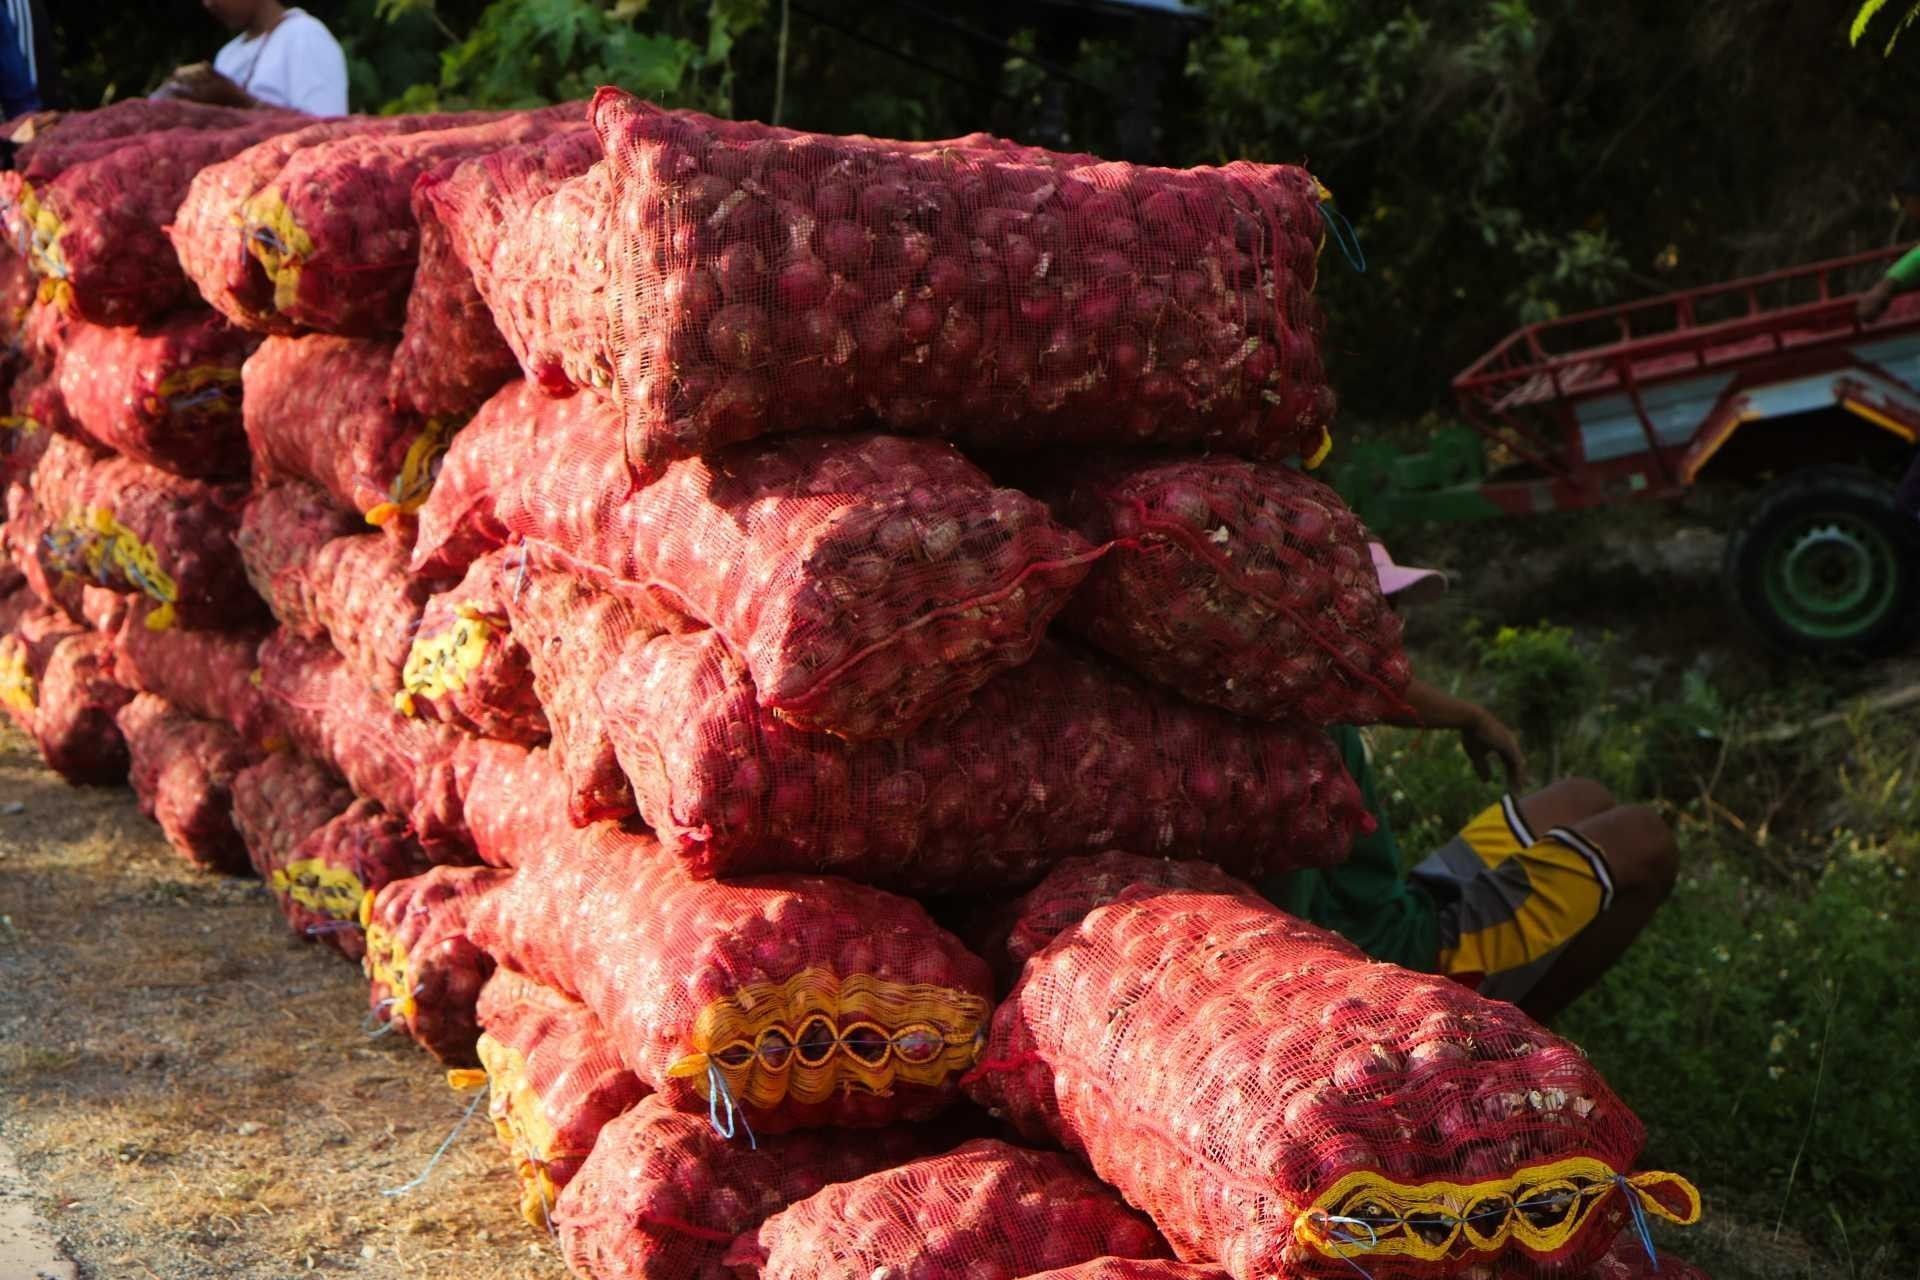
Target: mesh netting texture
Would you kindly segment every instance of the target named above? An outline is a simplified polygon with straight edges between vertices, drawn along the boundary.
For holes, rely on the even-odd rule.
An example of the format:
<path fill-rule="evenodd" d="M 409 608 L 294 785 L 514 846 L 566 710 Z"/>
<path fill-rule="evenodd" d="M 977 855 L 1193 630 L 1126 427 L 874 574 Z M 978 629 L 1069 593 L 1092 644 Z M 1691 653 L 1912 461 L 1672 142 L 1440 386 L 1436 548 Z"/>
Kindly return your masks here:
<path fill-rule="evenodd" d="M 558 130 L 539 143 L 507 149 L 427 177 L 416 191 L 416 199 L 447 234 L 450 248 L 489 314 L 489 325 L 533 383 L 554 396 L 570 396 L 576 387 L 611 388 L 604 292 L 610 273 L 607 250 L 611 209 L 598 134 L 588 126 Z M 477 340 L 456 338 L 456 346 L 472 347 Z"/>
<path fill-rule="evenodd" d="M 518 374 L 518 365 L 469 273 L 455 251 L 450 234 L 423 193 L 437 178 L 466 161 L 449 161 L 416 181 L 411 201 L 419 232 L 418 257 L 399 339 L 390 364 L 388 398 L 397 409 L 426 416 L 467 417 L 495 391 Z"/>
<path fill-rule="evenodd" d="M 431 866 L 405 821 L 366 799 L 356 799 L 346 808 L 303 837 L 282 862 L 261 871 L 282 914 L 295 934 L 330 946 L 352 959 L 360 959 L 366 951 L 360 916 L 361 901 L 393 881 L 419 875 Z"/>
<path fill-rule="evenodd" d="M 624 1065 L 592 1013 L 577 1001 L 507 969 L 497 968 L 480 993 L 476 1012 L 482 1032 L 475 1049 L 488 1078 L 489 1111 L 497 1136 L 508 1152 L 521 1186 L 521 1212 L 532 1225 L 546 1229 L 558 1192 L 570 1182 L 593 1149 L 604 1126 L 639 1102 L 649 1091 Z"/>
<path fill-rule="evenodd" d="M 1646 1212 L 1688 1221 L 1699 1207 L 1690 1187 L 1668 1174 L 1633 1174 L 1642 1126 L 1578 1050 L 1507 1004 L 1485 999 L 1448 979 L 1375 963 L 1338 937 L 1245 897 L 1140 888 L 1096 909 L 1034 956 L 994 1019 L 992 1040 L 970 1088 L 1029 1135 L 1055 1138 L 1150 1216 L 1184 1258 L 1217 1261 L 1241 1280 L 1277 1275 L 1347 1276 L 1356 1264 L 1375 1277 L 1448 1275 L 1510 1252 L 1531 1264 L 1577 1270 L 1600 1256 L 1638 1202 Z"/>
<path fill-rule="evenodd" d="M 541 849 L 548 835 L 568 840 L 573 826 L 567 810 L 571 793 L 566 777 L 556 765 L 548 748 L 526 749 L 510 743 L 483 739 L 462 740 L 456 754 L 456 767 L 465 800 L 464 811 L 475 852 L 482 862 L 495 867 L 514 868 L 525 854 Z"/>
<path fill-rule="evenodd" d="M 515 380 L 493 395 L 449 443 L 431 489 L 418 512 L 412 567 L 417 574 L 458 575 L 483 553 L 511 542 L 515 528 L 531 528 L 539 511 L 568 528 L 590 528 L 609 520 L 634 488 L 618 451 L 593 442 L 611 439 L 617 431 L 617 409 L 597 394 L 552 399 L 527 380 Z"/>
<path fill-rule="evenodd" d="M 461 736 L 453 729 L 403 717 L 326 642 L 307 640 L 283 629 L 275 632 L 260 648 L 259 660 L 264 690 L 274 704 L 289 741 L 304 753 L 329 764 L 348 780 L 356 792 L 410 823 L 428 857 L 435 863 L 465 863 L 473 860 L 463 809 L 456 758 Z"/>
<path fill-rule="evenodd" d="M 741 1274 L 771 1280 L 811 1280 L 884 1274 L 909 1280 L 1009 1280 L 1103 1256 L 1164 1257 L 1167 1248 L 1151 1228 L 1108 1189 L 1055 1153 L 1028 1150 L 987 1138 L 854 1180 L 830 1186 L 769 1218 L 753 1236 L 742 1235 L 725 1257 Z"/>
<path fill-rule="evenodd" d="M 275 594 L 264 596 L 282 624 L 314 638 L 325 635 L 359 675 L 374 688 L 392 697 L 402 689 L 402 676 L 433 584 L 407 575 L 405 551 L 393 539 L 378 531 L 334 537 L 315 547 L 305 548 L 270 577 Z"/>
<path fill-rule="evenodd" d="M 314 122 L 303 116 L 300 127 L 258 143 L 224 161 L 199 170 L 182 199 L 168 231 L 182 269 L 205 302 L 242 327 L 261 332 L 288 333 L 297 327 L 273 310 L 274 286 L 243 227 L 243 206 L 278 175 L 295 153 L 320 143 L 353 136 L 390 136 L 471 125 L 499 118 L 503 113 L 451 113 L 435 115 L 336 118 Z"/>
<path fill-rule="evenodd" d="M 795 437 L 752 444 L 672 465 L 660 479 L 616 503 L 605 495 L 624 493 L 617 442 L 567 431 L 543 437 L 541 461 L 522 470 L 497 457 L 491 470 L 511 476 L 494 502 L 493 521 L 530 545 L 551 548 L 659 612 L 657 630 L 709 625 L 746 664 L 762 705 L 786 722 L 856 740 L 896 737 L 956 704 L 996 674 L 1031 659 L 1043 632 L 1098 553 L 1052 520 L 1045 506 L 1014 489 L 995 488 L 987 476 L 946 443 L 873 435 Z"/>
<path fill-rule="evenodd" d="M 409 714 L 440 721 L 487 738 L 535 746 L 549 737 L 549 722 L 538 697 L 527 650 L 514 633 L 507 605 L 523 581 L 524 553 L 502 549 L 476 559 L 461 582 L 431 596 L 422 607 L 403 669 L 403 692 L 396 705 Z"/>
<path fill-rule="evenodd" d="M 598 686 L 618 655 L 614 646 L 598 638 L 651 633 L 641 614 L 624 598 L 577 576 L 527 564 L 507 601 L 514 634 L 527 653 L 537 695 L 548 717 L 553 759 L 568 781 L 569 795 L 567 811 L 575 825 L 626 818 L 635 812 L 635 796 L 608 737 Z"/>
<path fill-rule="evenodd" d="M 139 693 L 120 709 L 115 720 L 130 753 L 129 780 L 143 813 L 156 820 L 171 847 L 192 864 L 228 874 L 244 874 L 249 864 L 247 851 L 232 820 L 232 787 L 235 776 L 251 762 L 253 754 L 229 725 L 191 715 L 148 693 Z"/>
<path fill-rule="evenodd" d="M 1024 1280 L 1231 1280 L 1227 1272 L 1213 1265 L 1201 1263 L 1187 1263 L 1164 1258 L 1138 1259 L 1105 1257 L 1034 1274 Z"/>
<path fill-rule="evenodd" d="M 400 332 L 419 251 L 419 231 L 410 197 L 415 180 L 439 164 L 535 139 L 582 117 L 583 103 L 569 103 L 451 128 L 390 134 L 361 134 L 311 143 L 291 155 L 279 172 L 247 198 L 240 208 L 240 231 L 272 285 L 272 310 L 288 322 L 317 331 L 364 337 Z"/>
<path fill-rule="evenodd" d="M 503 885 L 511 873 L 488 867 L 440 867 L 394 882 L 362 899 L 361 916 L 367 950 L 362 963 L 370 982 L 369 1001 L 374 1016 L 412 1039 L 449 1066 L 478 1067 L 475 1045 L 479 1034 L 477 1007 L 480 992 L 496 967 L 493 958 L 468 937 L 468 920 L 478 905 Z"/>
<path fill-rule="evenodd" d="M 856 744 L 796 728 L 761 710 L 747 670 L 712 632 L 632 639 L 598 687 L 608 736 L 632 784 L 640 812 L 667 848 L 701 876 L 776 870 L 826 870 L 912 891 L 965 890 L 985 883 L 1012 886 L 1033 882 L 1058 858 L 1115 847 L 1207 857 L 1245 874 L 1334 864 L 1371 821 L 1328 736 L 1317 729 L 1246 722 L 1184 701 L 1055 644 L 976 691 L 966 712 L 896 741 Z"/>
<path fill-rule="evenodd" d="M 17 618 L 0 639 L 0 702 L 23 733 L 33 736 L 41 682 L 55 649 L 63 640 L 83 634 L 83 628 L 63 611 L 37 600 L 21 609 Z"/>
<path fill-rule="evenodd" d="M 731 1134 L 738 1116 L 756 1133 L 832 1124 L 870 1125 L 930 1117 L 952 1098 L 954 1081 L 973 1061 L 993 992 L 987 968 L 908 899 L 827 877 L 759 877 L 724 883 L 692 880 L 650 837 L 604 825 L 563 834 L 536 828 L 507 889 L 481 903 L 471 922 L 473 936 L 503 964 L 582 1000 L 597 1016 L 631 1069 L 675 1107 L 706 1114 Z M 476 783 L 469 791 L 475 808 L 512 801 L 482 791 Z"/>
<path fill-rule="evenodd" d="M 363 532 L 366 526 L 337 505 L 326 492 L 302 481 L 286 481 L 258 490 L 246 501 L 235 539 L 249 583 L 279 624 L 312 639 L 324 634 L 309 565 L 320 549 L 335 539 Z"/>
<path fill-rule="evenodd" d="M 243 126 L 271 117 L 288 118 L 294 113 L 274 107 L 239 108 L 171 99 L 128 98 L 93 110 L 60 112 L 47 121 L 36 123 L 30 138 L 16 142 L 15 167 L 34 180 L 59 172 L 68 163 L 57 158 L 58 154 L 82 145 L 111 142 L 127 145 L 147 134 L 181 128 L 222 129 Z"/>
<path fill-rule="evenodd" d="M 113 679 L 111 639 L 103 634 L 88 632 L 66 637 L 55 644 L 40 677 L 32 733 L 45 764 L 72 784 L 113 785 L 126 781 L 129 764 L 127 747 L 114 717 L 134 694 Z"/>
<path fill-rule="evenodd" d="M 321 487 L 341 506 L 379 523 L 413 510 L 425 498 L 447 425 L 396 412 L 387 402 L 386 383 L 393 346 L 384 342 L 318 335 L 268 338 L 243 366 L 243 414 L 257 481 L 299 479 Z"/>
<path fill-rule="evenodd" d="M 231 790 L 233 821 L 241 836 L 253 869 L 263 880 L 270 880 L 274 868 L 288 865 L 301 841 L 353 804 L 353 793 L 332 771 L 320 763 L 290 750 L 273 753 L 236 774 Z"/>
<path fill-rule="evenodd" d="M 1320 724 L 1378 722 L 1404 711 L 1403 692 L 1412 672 L 1400 644 L 1401 622 L 1381 594 L 1362 526 L 1332 489 L 1292 469 L 1219 457 L 1086 465 L 1073 470 L 1062 506 L 1066 521 L 1092 540 L 1121 540 L 1094 568 L 1062 621 L 1135 671 L 1201 702 L 1258 718 L 1293 717 Z"/>
<path fill-rule="evenodd" d="M 1010 987 L 1028 961 L 1063 931 L 1072 927 L 1092 911 L 1138 885 L 1176 891 L 1236 895 L 1263 902 L 1254 888 L 1205 861 L 1142 856 L 1112 849 L 1104 853 L 1066 859 L 1053 868 L 1038 884 L 1011 902 L 991 899 L 962 935 L 993 967 L 1005 987 Z"/>
<path fill-rule="evenodd" d="M 0 483 L 10 484 L 23 481 L 32 474 L 55 434 L 68 429 L 68 422 L 56 378 L 44 362 L 32 361 L 23 356 L 7 392 L 8 413 L 0 419 Z"/>
<path fill-rule="evenodd" d="M 77 471 L 47 466 L 59 444 L 54 443 L 34 476 L 35 498 L 47 520 L 46 553 L 50 569 L 118 591 L 141 594 L 164 607 L 147 617 L 149 626 L 229 627 L 259 617 L 259 603 L 250 588 L 234 540 L 245 488 L 180 477 L 125 457 L 107 457 Z"/>
<path fill-rule="evenodd" d="M 817 135 L 729 141 L 691 121 L 652 113 L 618 90 L 602 90 L 592 108 L 611 180 L 610 314 L 616 392 L 625 413 L 627 454 L 637 473 L 768 432 L 833 428 L 879 417 L 888 430 L 934 433 L 988 447 L 1146 443 L 1224 449 L 1269 460 L 1319 452 L 1334 404 L 1318 358 L 1320 314 L 1311 294 L 1320 228 L 1318 184 L 1303 169 L 1238 162 L 1223 169 L 1159 170 L 1114 163 L 1075 169 L 983 152 L 905 152 L 881 142 Z"/>
<path fill-rule="evenodd" d="M 750 1145 L 718 1136 L 705 1116 L 685 1114 L 650 1096 L 602 1128 L 596 1146 L 556 1202 L 551 1215 L 567 1265 L 587 1280 L 734 1280 L 735 1272 L 721 1261 L 730 1243 L 743 1233 L 754 1232 L 771 1215 L 832 1185 L 857 1179 L 937 1150 L 946 1134 L 936 1125 L 897 1125 L 863 1132 L 853 1137 L 833 1131 L 812 1131 L 765 1137 Z"/>
<path fill-rule="evenodd" d="M 293 118 L 275 114 L 235 128 L 215 130 L 177 129 L 160 132 L 64 169 L 58 176 L 21 194 L 22 207 L 33 229 L 30 259 L 63 307 L 83 320 L 104 325 L 138 324 L 192 298 L 192 292 L 164 231 L 198 171 L 294 125 Z"/>
<path fill-rule="evenodd" d="M 65 335 L 56 375 L 64 406 L 78 428 L 99 445 L 175 474 L 204 478 L 245 477 L 249 466 L 240 408 L 241 365 L 258 341 L 211 312 L 192 308 L 138 327 L 113 328 L 76 322 Z"/>
<path fill-rule="evenodd" d="M 272 707 L 252 678 L 264 630 L 192 630 L 178 627 L 156 628 L 147 624 L 157 606 L 145 601 L 136 603 L 114 636 L 115 677 L 136 690 L 155 694 L 184 713 L 229 725 L 251 748 L 270 749 L 279 743 L 279 728 Z"/>

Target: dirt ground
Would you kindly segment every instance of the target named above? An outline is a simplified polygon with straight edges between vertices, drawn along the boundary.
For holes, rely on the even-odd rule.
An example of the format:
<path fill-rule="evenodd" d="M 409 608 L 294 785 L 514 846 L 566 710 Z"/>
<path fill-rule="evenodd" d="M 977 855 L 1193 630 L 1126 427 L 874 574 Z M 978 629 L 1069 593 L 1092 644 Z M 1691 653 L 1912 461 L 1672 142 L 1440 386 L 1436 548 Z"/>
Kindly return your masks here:
<path fill-rule="evenodd" d="M 417 1177 L 461 1118 L 471 1096 L 452 1093 L 438 1064 L 403 1038 L 366 1035 L 366 987 L 356 965 L 288 933 L 260 884 L 199 873 L 174 856 L 125 788 L 73 790 L 45 770 L 19 734 L 0 729 L 0 1143 L 18 1158 L 28 1194 L 86 1280 L 281 1280 L 304 1273 L 445 1280 L 554 1280 L 567 1275 L 549 1241 L 517 1217 L 514 1180 L 482 1114 L 466 1124 L 424 1186 L 397 1197 L 382 1194 Z"/>

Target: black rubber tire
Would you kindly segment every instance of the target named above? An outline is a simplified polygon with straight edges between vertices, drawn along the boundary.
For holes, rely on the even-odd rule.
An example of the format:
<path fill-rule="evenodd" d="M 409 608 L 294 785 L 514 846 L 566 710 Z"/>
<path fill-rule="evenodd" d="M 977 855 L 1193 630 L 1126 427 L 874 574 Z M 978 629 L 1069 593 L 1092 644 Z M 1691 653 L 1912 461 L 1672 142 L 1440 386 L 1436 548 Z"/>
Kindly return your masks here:
<path fill-rule="evenodd" d="M 1812 657 L 1864 659 L 1889 654 L 1909 644 L 1920 627 L 1920 523 L 1894 507 L 1894 486 L 1868 470 L 1847 466 L 1818 466 L 1795 472 L 1766 489 L 1727 540 L 1723 574 L 1734 610 L 1764 643 L 1779 652 Z M 1810 634 L 1774 605 L 1766 583 L 1771 559 L 1781 552 L 1781 543 L 1827 515 L 1878 534 L 1892 547 L 1892 605 L 1848 635 Z"/>

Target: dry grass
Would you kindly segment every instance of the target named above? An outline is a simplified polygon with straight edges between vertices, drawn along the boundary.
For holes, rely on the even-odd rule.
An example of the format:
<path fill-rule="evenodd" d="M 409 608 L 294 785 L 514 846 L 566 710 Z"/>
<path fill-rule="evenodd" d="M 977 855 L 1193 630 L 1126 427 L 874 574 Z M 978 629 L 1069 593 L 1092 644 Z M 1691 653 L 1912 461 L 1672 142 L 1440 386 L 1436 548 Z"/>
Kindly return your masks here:
<path fill-rule="evenodd" d="M 175 857 L 123 789 L 75 790 L 46 773 L 18 734 L 0 730 L 0 804 L 21 803 L 25 812 L 0 816 L 0 1139 L 15 1151 L 45 1218 L 91 1280 L 280 1280 L 304 1272 L 468 1280 L 557 1280 L 566 1274 L 550 1244 L 516 1216 L 513 1180 L 484 1122 L 468 1123 L 426 1185 L 398 1198 L 381 1194 L 421 1173 L 466 1106 L 431 1060 L 407 1041 L 364 1034 L 365 985 L 355 966 L 288 933 L 259 884 L 199 874 Z"/>

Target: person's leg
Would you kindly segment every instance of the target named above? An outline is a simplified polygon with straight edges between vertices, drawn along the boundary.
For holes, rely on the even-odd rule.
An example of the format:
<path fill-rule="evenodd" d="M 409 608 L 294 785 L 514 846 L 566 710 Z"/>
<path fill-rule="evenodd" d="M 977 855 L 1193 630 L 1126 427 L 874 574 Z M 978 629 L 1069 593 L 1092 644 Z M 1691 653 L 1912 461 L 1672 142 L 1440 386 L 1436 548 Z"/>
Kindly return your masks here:
<path fill-rule="evenodd" d="M 1520 813 L 1535 839 L 1556 827 L 1576 827 L 1580 823 L 1615 808 L 1617 803 L 1611 792 L 1601 783 L 1584 777 L 1566 777 L 1517 800 Z"/>
<path fill-rule="evenodd" d="M 1669 895 L 1677 878 L 1678 856 L 1671 829 L 1653 810 L 1638 806 L 1614 807 L 1571 823 L 1561 823 L 1599 849 L 1613 880 L 1613 901 L 1568 943 L 1519 1004 L 1528 1014 L 1548 1023 L 1591 986 L 1618 960 Z"/>

